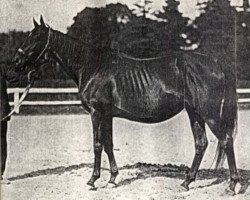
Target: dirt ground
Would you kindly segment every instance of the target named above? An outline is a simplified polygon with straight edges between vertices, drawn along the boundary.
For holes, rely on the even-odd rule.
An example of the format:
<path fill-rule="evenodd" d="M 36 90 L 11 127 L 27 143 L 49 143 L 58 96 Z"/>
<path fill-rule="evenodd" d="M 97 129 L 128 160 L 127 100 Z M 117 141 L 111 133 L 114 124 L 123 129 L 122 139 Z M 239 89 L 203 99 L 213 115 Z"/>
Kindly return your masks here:
<path fill-rule="evenodd" d="M 109 164 L 105 153 L 103 154 L 101 178 L 96 183 L 96 190 L 91 190 L 86 184 L 92 173 L 93 161 L 92 134 L 90 118 L 86 115 L 28 116 L 14 116 L 10 124 L 9 137 L 9 153 L 7 169 L 5 176 L 11 180 L 11 185 L 1 185 L 1 200 L 72 200 L 93 199 L 97 200 L 120 199 L 140 199 L 144 200 L 173 199 L 232 199 L 236 200 L 249 199 L 250 193 L 249 185 L 250 175 L 249 164 L 250 138 L 247 134 L 249 127 L 250 111 L 240 111 L 239 118 L 239 132 L 235 144 L 237 161 L 242 181 L 237 186 L 237 195 L 232 196 L 225 191 L 228 186 L 228 169 L 215 172 L 211 167 L 217 143 L 215 138 L 209 130 L 207 132 L 209 144 L 196 181 L 190 185 L 190 191 L 184 191 L 180 186 L 185 176 L 185 173 L 190 166 L 194 155 L 194 144 L 188 118 L 185 112 L 181 113 L 172 119 L 163 123 L 146 125 L 115 118 L 114 125 L 114 145 L 115 155 L 119 169 L 119 175 L 116 182 L 118 186 L 108 185 L 109 175 Z"/>

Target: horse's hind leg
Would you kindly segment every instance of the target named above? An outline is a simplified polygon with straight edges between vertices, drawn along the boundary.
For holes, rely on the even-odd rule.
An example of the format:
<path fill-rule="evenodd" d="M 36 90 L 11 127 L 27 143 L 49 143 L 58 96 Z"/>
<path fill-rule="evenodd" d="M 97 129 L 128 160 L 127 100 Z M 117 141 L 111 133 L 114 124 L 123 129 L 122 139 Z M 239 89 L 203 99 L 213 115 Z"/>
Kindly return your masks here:
<path fill-rule="evenodd" d="M 190 170 L 187 175 L 185 180 L 181 185 L 188 190 L 189 190 L 189 184 L 195 180 L 199 167 L 205 152 L 206 148 L 208 144 L 205 129 L 205 123 L 204 121 L 191 107 L 187 106 L 186 109 L 188 113 L 190 120 L 192 130 L 195 142 L 195 156 L 191 167 Z"/>
<path fill-rule="evenodd" d="M 209 126 L 212 131 L 218 139 L 220 144 L 219 152 L 220 154 L 223 149 L 225 152 L 227 157 L 229 169 L 230 171 L 230 182 L 229 189 L 234 192 L 236 184 L 240 181 L 239 176 L 237 170 L 235 158 L 234 148 L 233 141 L 233 137 L 234 127 L 232 126 L 227 126 L 230 128 L 224 128 L 224 130 L 221 130 L 218 125 L 208 123 Z M 222 158 L 223 157 L 218 157 L 217 163 L 220 163 L 220 161 Z"/>
<path fill-rule="evenodd" d="M 109 182 L 110 183 L 115 184 L 115 180 L 118 174 L 118 170 L 114 155 L 113 150 L 113 139 L 112 134 L 113 136 L 112 125 L 112 117 L 110 116 L 106 116 L 103 124 L 104 140 L 103 139 L 104 147 L 104 151 L 107 153 L 110 165 L 110 170 L 111 176 Z"/>

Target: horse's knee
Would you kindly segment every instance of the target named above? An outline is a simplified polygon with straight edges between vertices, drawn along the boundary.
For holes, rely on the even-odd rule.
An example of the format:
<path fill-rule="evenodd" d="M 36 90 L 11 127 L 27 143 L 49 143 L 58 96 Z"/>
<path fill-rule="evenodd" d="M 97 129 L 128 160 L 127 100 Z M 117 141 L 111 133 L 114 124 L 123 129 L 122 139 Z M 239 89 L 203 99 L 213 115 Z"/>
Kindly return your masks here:
<path fill-rule="evenodd" d="M 205 127 L 202 127 L 200 123 L 196 122 L 193 125 L 193 130 L 195 138 L 195 144 L 196 154 L 200 154 L 204 153 L 204 152 L 206 149 L 208 145 L 208 143 L 206 135 L 204 128 Z"/>
<path fill-rule="evenodd" d="M 203 154 L 205 151 L 208 145 L 208 141 L 206 136 L 204 133 L 201 138 L 200 136 L 200 138 L 196 140 L 195 144 L 196 154 Z"/>
<path fill-rule="evenodd" d="M 202 140 L 198 141 L 199 142 L 195 145 L 196 149 L 196 154 L 203 154 L 205 151 L 208 145 L 208 143 L 207 138 L 203 138 Z"/>

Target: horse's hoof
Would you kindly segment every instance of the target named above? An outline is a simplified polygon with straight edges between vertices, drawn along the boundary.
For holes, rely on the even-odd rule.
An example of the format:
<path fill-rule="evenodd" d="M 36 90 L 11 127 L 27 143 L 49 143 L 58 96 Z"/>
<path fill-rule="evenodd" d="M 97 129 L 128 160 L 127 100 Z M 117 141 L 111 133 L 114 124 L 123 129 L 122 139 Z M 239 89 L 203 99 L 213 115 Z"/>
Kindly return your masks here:
<path fill-rule="evenodd" d="M 237 182 L 235 181 L 231 181 L 229 186 L 226 190 L 225 193 L 231 196 L 234 196 L 236 193 L 235 189 L 236 189 Z"/>
<path fill-rule="evenodd" d="M 88 190 L 93 191 L 97 191 L 97 188 L 96 187 L 92 187 Z"/>
<path fill-rule="evenodd" d="M 110 183 L 115 184 L 115 180 L 118 174 L 118 172 L 111 174 L 111 176 L 109 182 Z"/>
<path fill-rule="evenodd" d="M 96 191 L 97 189 L 94 184 L 94 183 L 90 181 L 86 184 L 90 186 L 90 189 L 88 190 L 92 191 Z"/>
<path fill-rule="evenodd" d="M 95 188 L 94 182 L 92 181 L 88 181 L 87 184 L 88 185 L 92 187 L 93 188 Z"/>
<path fill-rule="evenodd" d="M 111 180 L 107 183 L 115 186 L 117 186 L 119 184 L 115 183 L 116 182 Z"/>
<path fill-rule="evenodd" d="M 114 188 L 118 186 L 119 185 L 114 182 L 108 182 L 108 185 L 107 183 L 106 188 Z"/>
<path fill-rule="evenodd" d="M 225 192 L 226 194 L 230 196 L 234 196 L 236 194 L 234 190 L 233 191 L 230 187 L 226 189 Z"/>
<path fill-rule="evenodd" d="M 184 187 L 185 191 L 189 191 L 189 187 L 187 183 L 185 182 L 184 181 L 181 185 L 183 189 Z"/>

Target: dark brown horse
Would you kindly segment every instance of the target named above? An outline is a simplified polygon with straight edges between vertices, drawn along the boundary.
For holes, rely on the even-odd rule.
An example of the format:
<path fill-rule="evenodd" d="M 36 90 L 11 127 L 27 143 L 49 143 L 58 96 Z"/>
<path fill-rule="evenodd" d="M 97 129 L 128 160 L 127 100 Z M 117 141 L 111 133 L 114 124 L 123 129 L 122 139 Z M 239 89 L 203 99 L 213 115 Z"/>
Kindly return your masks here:
<path fill-rule="evenodd" d="M 82 105 L 91 116 L 93 127 L 94 151 L 95 156 L 94 163 L 94 170 L 88 184 L 94 187 L 94 183 L 100 176 L 101 156 L 103 147 L 109 158 L 111 175 L 110 182 L 114 184 L 118 171 L 113 152 L 112 129 L 112 121 L 114 117 L 124 118 L 145 123 L 155 123 L 167 120 L 176 115 L 185 108 L 189 116 L 195 142 L 195 156 L 190 170 L 182 184 L 184 188 L 189 189 L 189 184 L 194 181 L 199 167 L 208 144 L 205 131 L 205 122 L 219 140 L 216 167 L 223 160 L 224 154 L 227 156 L 231 179 L 230 188 L 233 192 L 239 179 L 235 161 L 233 139 L 237 118 L 237 105 L 235 77 L 229 66 L 225 67 L 226 63 L 198 53 L 177 53 L 157 58 L 143 59 L 137 59 L 126 55 L 92 48 L 64 34 L 47 27 L 41 17 L 40 25 L 34 21 L 34 28 L 14 57 L 17 70 L 22 70 L 31 65 L 36 69 L 50 57 L 59 63 L 63 69 L 77 84 Z"/>

